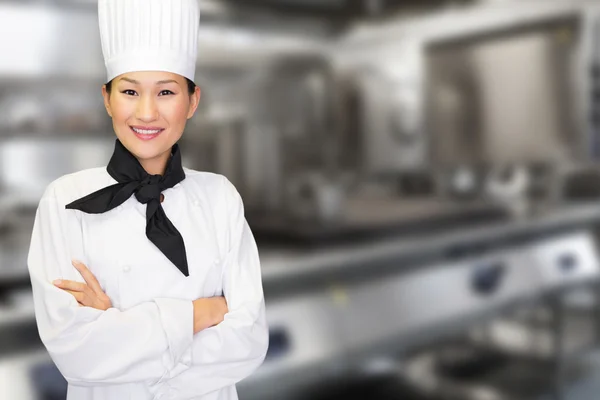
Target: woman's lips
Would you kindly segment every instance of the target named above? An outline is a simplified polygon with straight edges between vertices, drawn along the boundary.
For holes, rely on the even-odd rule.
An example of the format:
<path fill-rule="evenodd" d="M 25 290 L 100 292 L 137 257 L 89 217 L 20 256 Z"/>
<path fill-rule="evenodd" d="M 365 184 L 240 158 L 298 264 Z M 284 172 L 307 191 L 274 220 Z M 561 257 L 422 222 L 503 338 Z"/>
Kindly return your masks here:
<path fill-rule="evenodd" d="M 130 128 L 137 137 L 142 140 L 151 140 L 159 136 L 164 130 L 163 128 L 153 127 L 130 126 Z"/>

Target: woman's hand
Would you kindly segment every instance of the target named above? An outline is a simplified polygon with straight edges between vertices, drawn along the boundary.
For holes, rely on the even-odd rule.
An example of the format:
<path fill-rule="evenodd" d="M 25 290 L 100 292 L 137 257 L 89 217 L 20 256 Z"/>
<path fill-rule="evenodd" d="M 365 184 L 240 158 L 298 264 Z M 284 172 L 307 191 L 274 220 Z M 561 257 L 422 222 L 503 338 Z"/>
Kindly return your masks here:
<path fill-rule="evenodd" d="M 202 298 L 193 301 L 194 313 L 194 334 L 195 334 L 205 329 L 218 324 L 224 320 L 224 316 L 228 311 L 227 303 L 224 296 L 218 296 L 220 297 Z"/>
<path fill-rule="evenodd" d="M 83 277 L 86 283 L 64 280 L 56 280 L 53 282 L 55 286 L 66 291 L 73 295 L 81 306 L 86 306 L 105 311 L 112 306 L 110 299 L 104 292 L 96 278 L 83 263 L 76 261 L 72 261 L 73 266 L 78 270 Z"/>

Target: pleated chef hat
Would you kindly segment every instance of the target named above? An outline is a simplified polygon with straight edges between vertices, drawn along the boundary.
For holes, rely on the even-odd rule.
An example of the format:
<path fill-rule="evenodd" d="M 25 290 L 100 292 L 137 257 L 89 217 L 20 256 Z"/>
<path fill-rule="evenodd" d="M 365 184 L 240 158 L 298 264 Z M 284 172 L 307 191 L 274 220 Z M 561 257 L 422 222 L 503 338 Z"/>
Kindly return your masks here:
<path fill-rule="evenodd" d="M 166 71 L 181 75 L 193 81 L 195 74 L 200 13 L 198 0 L 99 0 L 98 5 L 100 34 L 103 54 L 107 71 L 107 82 L 124 73 L 136 71 Z"/>

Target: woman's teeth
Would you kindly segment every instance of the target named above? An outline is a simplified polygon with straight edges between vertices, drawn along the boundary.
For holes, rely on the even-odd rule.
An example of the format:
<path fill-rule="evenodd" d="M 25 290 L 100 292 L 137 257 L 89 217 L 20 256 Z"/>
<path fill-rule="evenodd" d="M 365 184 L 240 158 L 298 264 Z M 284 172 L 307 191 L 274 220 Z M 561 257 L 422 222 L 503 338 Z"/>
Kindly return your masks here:
<path fill-rule="evenodd" d="M 159 133 L 162 129 L 156 130 L 146 130 L 134 128 L 132 126 L 132 128 L 136 133 L 148 135 L 155 134 Z"/>

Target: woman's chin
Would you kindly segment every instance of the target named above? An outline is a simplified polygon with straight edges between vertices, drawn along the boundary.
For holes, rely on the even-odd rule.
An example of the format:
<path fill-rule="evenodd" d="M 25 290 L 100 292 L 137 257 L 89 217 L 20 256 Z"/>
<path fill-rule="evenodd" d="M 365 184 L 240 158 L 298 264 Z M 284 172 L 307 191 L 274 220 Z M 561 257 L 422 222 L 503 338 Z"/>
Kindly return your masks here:
<path fill-rule="evenodd" d="M 168 144 L 163 141 L 141 141 L 134 137 L 125 141 L 121 140 L 123 144 L 134 156 L 140 160 L 144 160 L 153 159 L 160 156 L 171 149 L 172 145 Z"/>

